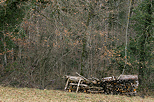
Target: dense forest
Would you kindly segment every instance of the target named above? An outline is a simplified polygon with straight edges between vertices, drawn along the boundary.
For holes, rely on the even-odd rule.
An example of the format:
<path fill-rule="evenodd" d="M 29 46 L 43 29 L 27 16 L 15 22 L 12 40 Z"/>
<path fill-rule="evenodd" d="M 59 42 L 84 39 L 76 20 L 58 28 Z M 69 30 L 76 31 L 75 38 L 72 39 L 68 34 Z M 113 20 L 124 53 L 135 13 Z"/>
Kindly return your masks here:
<path fill-rule="evenodd" d="M 0 0 L 0 85 L 6 86 L 23 87 L 46 89 L 63 89 L 65 84 L 64 75 L 73 75 L 77 72 L 86 77 L 91 77 L 91 76 L 99 78 L 111 76 L 118 76 L 121 74 L 127 74 L 138 75 L 140 85 L 138 91 L 139 91 L 145 94 L 154 91 L 154 62 L 153 64 L 154 38 L 153 32 L 154 20 L 153 21 L 154 13 L 154 1 L 150 0 Z"/>

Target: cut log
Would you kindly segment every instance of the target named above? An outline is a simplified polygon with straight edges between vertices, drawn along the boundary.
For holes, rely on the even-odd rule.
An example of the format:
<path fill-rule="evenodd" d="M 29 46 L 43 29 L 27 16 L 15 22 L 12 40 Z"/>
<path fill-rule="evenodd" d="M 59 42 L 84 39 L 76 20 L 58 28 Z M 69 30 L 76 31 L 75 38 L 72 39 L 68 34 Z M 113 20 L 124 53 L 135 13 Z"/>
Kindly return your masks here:
<path fill-rule="evenodd" d="M 87 90 L 88 93 L 103 93 L 104 91 L 105 90 L 99 91 L 97 91 Z"/>
<path fill-rule="evenodd" d="M 71 76 L 65 75 L 66 78 L 69 78 L 70 81 L 78 82 L 80 80 L 85 80 L 81 77 L 75 76 Z"/>
<path fill-rule="evenodd" d="M 78 73 L 76 72 L 77 75 L 81 77 L 85 80 L 89 82 L 89 80 Z"/>
<path fill-rule="evenodd" d="M 136 75 L 120 75 L 118 79 L 121 80 L 138 80 L 138 76 Z"/>
<path fill-rule="evenodd" d="M 79 86 L 83 87 L 87 87 L 89 86 L 85 84 L 81 84 Z M 76 86 L 79 84 L 73 83 L 69 83 L 72 87 L 73 85 Z"/>
<path fill-rule="evenodd" d="M 102 90 L 104 88 L 102 87 L 97 87 L 93 86 L 88 88 L 91 89 Z"/>
<path fill-rule="evenodd" d="M 112 81 L 117 79 L 113 76 L 114 77 L 108 77 L 102 78 L 102 80 L 103 82 L 108 81 Z"/>

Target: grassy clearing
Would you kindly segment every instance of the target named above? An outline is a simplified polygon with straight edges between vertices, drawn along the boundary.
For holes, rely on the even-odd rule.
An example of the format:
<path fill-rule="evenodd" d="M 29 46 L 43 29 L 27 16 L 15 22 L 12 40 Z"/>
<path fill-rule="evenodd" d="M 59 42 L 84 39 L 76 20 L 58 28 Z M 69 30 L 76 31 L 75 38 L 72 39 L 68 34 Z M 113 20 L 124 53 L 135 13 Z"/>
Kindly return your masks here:
<path fill-rule="evenodd" d="M 0 86 L 0 102 L 154 102 L 154 98 L 150 97 L 145 97 L 144 99 L 138 96 L 134 97 L 130 97 L 117 95 L 110 95 L 98 94 L 94 94 L 76 93 L 71 93 L 62 91 L 54 90 L 42 90 L 30 88 L 18 88 L 4 87 Z"/>

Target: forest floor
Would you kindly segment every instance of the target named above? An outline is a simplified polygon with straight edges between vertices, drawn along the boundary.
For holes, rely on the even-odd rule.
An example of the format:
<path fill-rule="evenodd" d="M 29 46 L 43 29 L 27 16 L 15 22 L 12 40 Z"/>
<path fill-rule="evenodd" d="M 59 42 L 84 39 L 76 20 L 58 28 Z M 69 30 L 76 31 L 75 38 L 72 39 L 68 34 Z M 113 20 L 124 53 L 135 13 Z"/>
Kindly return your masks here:
<path fill-rule="evenodd" d="M 96 94 L 92 94 L 80 93 L 68 92 L 56 90 L 42 90 L 31 88 L 20 88 L 4 87 L 0 86 L 0 102 L 154 102 L 154 97 L 147 97 L 147 95 L 144 99 L 138 96 L 129 97 L 122 95 L 124 96 L 118 95 L 114 95 Z"/>

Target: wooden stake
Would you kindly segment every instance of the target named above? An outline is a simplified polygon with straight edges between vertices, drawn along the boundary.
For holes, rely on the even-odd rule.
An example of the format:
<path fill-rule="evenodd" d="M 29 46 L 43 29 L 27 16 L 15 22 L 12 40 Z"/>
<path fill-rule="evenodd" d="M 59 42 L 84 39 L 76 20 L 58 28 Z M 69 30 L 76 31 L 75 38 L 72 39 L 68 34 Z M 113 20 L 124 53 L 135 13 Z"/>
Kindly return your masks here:
<path fill-rule="evenodd" d="M 77 86 L 76 94 L 78 91 L 81 80 L 80 78 Z"/>
<path fill-rule="evenodd" d="M 69 80 L 69 77 L 68 79 L 65 86 L 65 91 L 67 88 Z"/>

